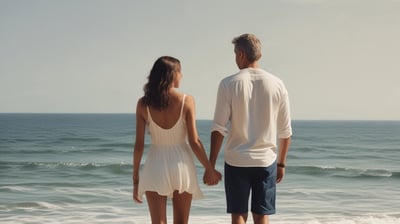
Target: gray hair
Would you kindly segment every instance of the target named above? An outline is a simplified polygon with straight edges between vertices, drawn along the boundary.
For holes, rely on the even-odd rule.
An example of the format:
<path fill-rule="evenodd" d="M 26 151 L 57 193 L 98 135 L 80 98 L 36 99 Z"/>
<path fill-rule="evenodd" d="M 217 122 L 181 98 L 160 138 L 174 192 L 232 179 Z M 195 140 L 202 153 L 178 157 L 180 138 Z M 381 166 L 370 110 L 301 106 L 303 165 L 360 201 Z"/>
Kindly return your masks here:
<path fill-rule="evenodd" d="M 261 43 L 259 39 L 253 34 L 243 34 L 233 39 L 232 42 L 233 43 L 235 47 L 235 51 L 239 50 L 244 52 L 247 58 L 250 62 L 258 61 L 261 57 Z"/>

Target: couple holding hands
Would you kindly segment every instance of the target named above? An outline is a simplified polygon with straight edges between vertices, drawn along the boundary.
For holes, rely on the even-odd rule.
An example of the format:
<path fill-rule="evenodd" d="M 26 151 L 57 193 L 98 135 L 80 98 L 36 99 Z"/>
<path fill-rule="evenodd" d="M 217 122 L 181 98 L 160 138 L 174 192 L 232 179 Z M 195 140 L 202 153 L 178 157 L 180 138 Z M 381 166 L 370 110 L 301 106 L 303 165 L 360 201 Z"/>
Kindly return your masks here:
<path fill-rule="evenodd" d="M 203 182 L 208 185 L 216 185 L 221 180 L 222 174 L 214 168 L 225 137 L 227 137 L 224 155 L 225 164 L 224 175 L 227 210 L 231 215 L 231 223 L 246 223 L 248 216 L 248 201 L 251 192 L 251 210 L 254 223 L 259 224 L 269 223 L 269 215 L 275 213 L 276 184 L 282 180 L 285 173 L 286 160 L 292 133 L 288 93 L 282 81 L 259 67 L 258 62 L 261 57 L 261 42 L 254 34 L 244 34 L 233 39 L 236 64 L 240 71 L 223 79 L 219 85 L 213 123 L 211 130 L 210 153 L 209 158 L 197 133 L 195 111 L 195 103 L 193 97 L 177 91 L 182 77 L 180 61 L 174 57 L 164 56 L 157 59 L 151 70 L 144 88 L 144 96 L 138 100 L 136 111 L 136 134 L 133 159 L 133 200 L 141 204 L 145 194 L 153 224 L 167 223 L 166 207 L 168 198 L 172 198 L 174 224 L 188 223 L 192 199 L 198 199 L 203 196 L 198 183 L 193 154 L 205 168 Z M 151 137 L 151 145 L 142 169 L 140 165 L 144 150 L 146 129 Z"/>

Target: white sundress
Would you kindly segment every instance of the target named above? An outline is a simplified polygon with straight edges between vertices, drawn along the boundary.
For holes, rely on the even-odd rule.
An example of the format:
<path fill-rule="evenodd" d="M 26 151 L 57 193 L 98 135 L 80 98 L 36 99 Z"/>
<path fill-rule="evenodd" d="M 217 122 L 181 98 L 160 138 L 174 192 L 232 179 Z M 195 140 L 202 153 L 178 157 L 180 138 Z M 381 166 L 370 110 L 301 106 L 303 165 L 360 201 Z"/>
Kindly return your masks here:
<path fill-rule="evenodd" d="M 138 193 L 141 200 L 146 191 L 151 191 L 156 192 L 160 195 L 167 196 L 171 199 L 174 191 L 178 191 L 180 193 L 187 192 L 193 195 L 193 199 L 199 199 L 203 197 L 197 178 L 192 150 L 191 149 L 187 142 L 187 134 L 186 125 L 182 115 L 183 107 L 185 99 L 185 94 L 182 101 L 182 105 L 179 118 L 173 127 L 169 129 L 162 128 L 153 121 L 148 107 L 147 106 L 148 120 L 148 128 L 151 138 L 151 145 L 140 175 Z"/>

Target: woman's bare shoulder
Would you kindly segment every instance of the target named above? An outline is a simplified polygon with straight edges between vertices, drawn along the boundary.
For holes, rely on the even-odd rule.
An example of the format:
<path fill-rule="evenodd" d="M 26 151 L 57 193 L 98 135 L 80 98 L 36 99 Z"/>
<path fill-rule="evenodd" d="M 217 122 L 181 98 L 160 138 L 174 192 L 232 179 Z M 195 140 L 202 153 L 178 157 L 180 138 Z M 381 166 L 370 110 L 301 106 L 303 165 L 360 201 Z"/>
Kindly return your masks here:
<path fill-rule="evenodd" d="M 136 108 L 136 112 L 140 114 L 144 114 L 142 113 L 146 111 L 146 106 L 144 102 L 144 97 L 140 97 L 142 98 L 138 99 Z"/>
<path fill-rule="evenodd" d="M 195 100 L 193 96 L 191 95 L 186 95 L 184 105 L 185 110 L 188 111 L 194 111 L 195 109 Z"/>
<path fill-rule="evenodd" d="M 192 104 L 194 101 L 194 97 L 192 95 L 186 94 L 183 94 L 185 97 L 184 101 L 185 99 L 185 104 Z"/>
<path fill-rule="evenodd" d="M 137 102 L 137 107 L 141 107 L 145 106 L 144 99 L 144 97 L 142 97 L 138 99 Z"/>

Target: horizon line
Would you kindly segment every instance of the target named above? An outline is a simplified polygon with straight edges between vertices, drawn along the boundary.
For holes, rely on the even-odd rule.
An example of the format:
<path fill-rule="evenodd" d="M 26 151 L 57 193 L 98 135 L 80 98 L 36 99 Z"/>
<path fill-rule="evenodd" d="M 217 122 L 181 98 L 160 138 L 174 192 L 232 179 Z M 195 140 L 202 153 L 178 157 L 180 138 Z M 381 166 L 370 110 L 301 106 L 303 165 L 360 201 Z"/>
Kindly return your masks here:
<path fill-rule="evenodd" d="M 73 115 L 134 115 L 137 113 L 119 112 L 0 112 L 0 115 L 8 114 L 21 115 Z M 340 119 L 324 118 L 313 119 L 307 118 L 293 119 L 292 117 L 292 121 L 400 121 L 400 119 L 356 119 L 344 118 Z M 195 120 L 213 120 L 210 118 L 198 118 Z"/>

